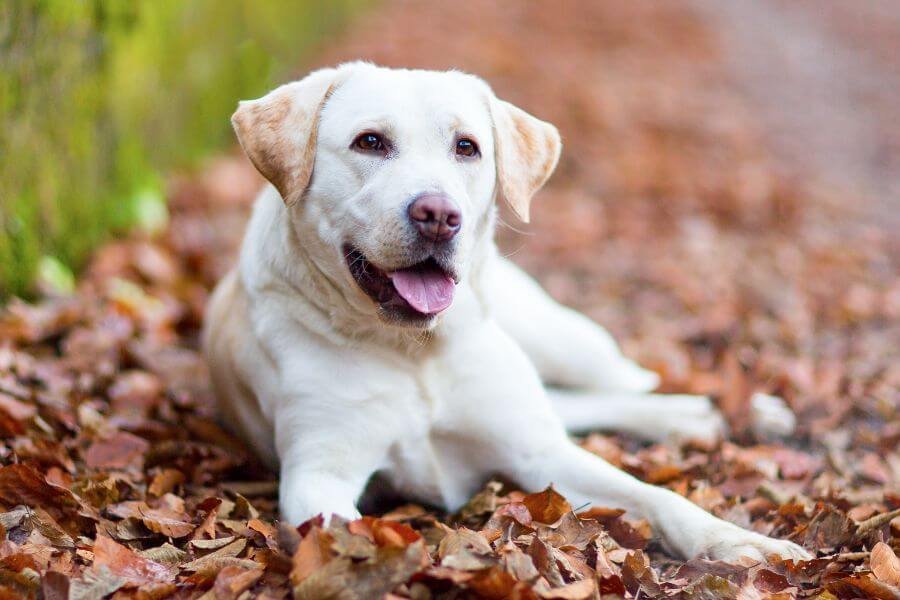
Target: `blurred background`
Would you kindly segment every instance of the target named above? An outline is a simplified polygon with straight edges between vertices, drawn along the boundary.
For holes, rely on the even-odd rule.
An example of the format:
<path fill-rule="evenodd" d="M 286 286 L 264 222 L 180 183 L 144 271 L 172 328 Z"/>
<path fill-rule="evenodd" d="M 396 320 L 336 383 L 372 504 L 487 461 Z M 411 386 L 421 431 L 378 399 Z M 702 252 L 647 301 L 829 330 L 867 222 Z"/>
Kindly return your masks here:
<path fill-rule="evenodd" d="M 269 2 L 229 1 L 126 0 L 11 0 L 0 5 L 0 199 L 0 289 L 4 294 L 33 292 L 34 277 L 42 265 L 46 276 L 58 278 L 83 265 L 89 251 L 113 232 L 122 232 L 133 226 L 158 227 L 164 213 L 164 183 L 174 169 L 196 166 L 200 160 L 233 144 L 228 118 L 238 99 L 259 95 L 296 70 L 313 45 L 334 32 L 363 7 L 359 0 Z"/>
<path fill-rule="evenodd" d="M 305 69 L 342 59 L 366 58 L 395 65 L 465 68 L 490 79 L 497 89 L 561 125 L 569 143 L 585 154 L 566 153 L 564 169 L 590 163 L 596 191 L 608 192 L 620 180 L 642 178 L 644 187 L 682 186 L 677 190 L 650 190 L 694 205 L 708 200 L 710 213 L 734 211 L 734 203 L 722 202 L 721 193 L 752 204 L 784 184 L 773 173 L 824 186 L 843 203 L 896 226 L 900 190 L 898 90 L 900 83 L 900 7 L 890 0 L 859 3 L 768 0 L 750 4 L 736 0 L 617 6 L 607 2 L 567 2 L 554 11 L 547 3 L 471 3 L 451 10 L 414 3 L 341 0 L 330 2 L 199 2 L 94 0 L 84 2 L 11 0 L 0 7 L 0 279 L 0 295 L 33 295 L 38 273 L 56 287 L 72 287 L 72 277 L 98 242 L 134 227 L 161 228 L 165 218 L 166 186 L 172 176 L 234 146 L 227 119 L 237 99 L 254 97 Z M 679 164 L 697 151 L 701 145 L 705 164 Z M 765 207 L 756 206 L 741 218 L 766 219 Z M 728 178 L 745 183 L 726 190 Z M 847 198 L 866 195 L 866 206 Z M 585 185 L 563 177 L 556 183 Z M 792 200 L 780 196 L 788 213 Z"/>

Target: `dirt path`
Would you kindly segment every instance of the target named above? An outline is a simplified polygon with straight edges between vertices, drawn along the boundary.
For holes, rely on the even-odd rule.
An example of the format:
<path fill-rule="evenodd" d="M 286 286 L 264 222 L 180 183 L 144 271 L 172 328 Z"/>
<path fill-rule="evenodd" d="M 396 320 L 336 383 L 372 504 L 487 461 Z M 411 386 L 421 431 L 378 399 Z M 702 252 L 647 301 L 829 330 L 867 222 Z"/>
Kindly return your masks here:
<path fill-rule="evenodd" d="M 892 228 L 900 227 L 900 68 L 896 59 L 900 50 L 900 4 L 884 1 L 849 4 L 835 1 L 799 2 L 726 0 L 697 2 L 717 29 L 724 46 L 733 77 L 755 108 L 775 151 L 806 173 L 868 197 L 862 212 Z"/>
<path fill-rule="evenodd" d="M 497 2 L 472 0 L 447 13 L 444 2 L 387 2 L 327 45 L 309 67 L 360 57 L 388 65 L 467 69 L 488 79 L 499 95 L 560 126 L 566 147 L 558 172 L 536 200 L 530 228 L 511 223 L 500 232 L 501 246 L 557 296 L 611 328 L 630 353 L 662 374 L 666 390 L 714 394 L 742 444 L 643 446 L 624 436 L 591 435 L 583 445 L 638 477 L 680 492 L 721 517 L 768 534 L 790 537 L 823 557 L 801 566 L 777 562 L 765 568 L 670 560 L 653 543 L 646 525 L 599 506 L 577 521 L 561 499 L 490 486 L 458 516 L 406 505 L 381 519 L 295 529 L 275 524 L 277 481 L 216 424 L 204 365 L 197 353 L 197 336 L 209 290 L 232 264 L 259 179 L 242 156 L 219 157 L 200 173 L 171 181 L 171 227 L 157 239 L 130 238 L 99 249 L 73 298 L 10 305 L 0 319 L 0 597 L 107 594 L 197 597 L 205 593 L 320 596 L 335 588 L 355 590 L 360 597 L 436 597 L 453 593 L 496 597 L 589 598 L 597 591 L 652 598 L 681 591 L 703 597 L 754 597 L 777 592 L 809 598 L 825 588 L 839 598 L 892 596 L 889 546 L 900 546 L 900 433 L 900 290 L 897 241 L 887 222 L 897 137 L 885 126 L 898 108 L 888 100 L 897 72 L 879 66 L 892 58 L 890 28 L 862 53 L 850 48 L 860 35 L 846 24 L 882 23 L 882 16 L 812 21 L 813 3 L 717 4 L 637 1 Z M 744 427 L 749 393 L 759 390 L 781 395 L 800 413 L 800 431 L 788 441 L 756 440 Z M 841 50 L 826 64 L 802 60 L 834 39 Z M 857 91 L 866 97 L 867 112 L 855 111 Z"/>

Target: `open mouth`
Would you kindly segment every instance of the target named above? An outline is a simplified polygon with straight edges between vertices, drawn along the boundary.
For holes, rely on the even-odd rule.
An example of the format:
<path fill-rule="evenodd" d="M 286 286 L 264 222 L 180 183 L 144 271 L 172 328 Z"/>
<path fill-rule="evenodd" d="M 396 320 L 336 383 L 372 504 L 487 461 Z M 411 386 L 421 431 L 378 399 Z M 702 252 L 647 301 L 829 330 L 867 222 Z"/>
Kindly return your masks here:
<path fill-rule="evenodd" d="M 351 274 L 361 289 L 377 303 L 389 317 L 398 320 L 417 320 L 430 319 L 450 306 L 454 295 L 456 277 L 449 268 L 442 266 L 433 256 L 409 266 L 392 270 L 384 270 L 369 262 L 363 253 L 354 247 L 344 246 L 344 255 Z"/>

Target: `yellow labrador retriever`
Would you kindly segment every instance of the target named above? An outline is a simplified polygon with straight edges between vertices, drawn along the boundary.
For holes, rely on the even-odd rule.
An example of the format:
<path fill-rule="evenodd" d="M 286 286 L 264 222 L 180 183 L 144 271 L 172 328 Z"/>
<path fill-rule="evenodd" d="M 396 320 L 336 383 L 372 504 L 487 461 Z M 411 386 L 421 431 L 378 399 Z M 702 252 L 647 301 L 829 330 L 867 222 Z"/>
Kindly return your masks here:
<path fill-rule="evenodd" d="M 567 429 L 618 428 L 655 440 L 672 435 L 715 437 L 723 422 L 706 397 L 652 395 L 659 378 L 626 359 L 604 329 L 550 299 L 532 279 L 498 254 L 493 238 L 496 219 L 495 198 L 502 197 L 522 220 L 528 221 L 530 199 L 554 171 L 561 148 L 558 130 L 495 96 L 484 81 L 464 73 L 385 69 L 360 62 L 316 71 L 257 100 L 241 103 L 232 120 L 244 152 L 271 185 L 258 197 L 236 269 L 219 284 L 209 308 L 204 344 L 223 417 L 258 453 L 280 469 L 280 506 L 284 518 L 296 524 L 318 513 L 355 517 L 360 494 L 377 471 L 404 495 L 455 510 L 493 474 L 501 474 L 534 491 L 552 483 L 576 505 L 587 503 L 624 507 L 648 519 L 668 547 L 679 556 L 705 556 L 723 559 L 808 556 L 798 545 L 751 532 L 714 517 L 675 493 L 636 480 L 569 441 Z M 789 419 L 763 400 L 761 414 Z"/>

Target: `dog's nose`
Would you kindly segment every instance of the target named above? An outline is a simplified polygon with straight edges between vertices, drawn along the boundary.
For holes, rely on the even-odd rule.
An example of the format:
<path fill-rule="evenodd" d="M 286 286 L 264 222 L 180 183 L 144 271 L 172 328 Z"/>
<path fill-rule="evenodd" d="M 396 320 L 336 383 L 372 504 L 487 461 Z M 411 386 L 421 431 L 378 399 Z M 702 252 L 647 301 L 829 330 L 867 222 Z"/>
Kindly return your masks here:
<path fill-rule="evenodd" d="M 434 193 L 420 195 L 409 206 L 408 213 L 411 220 L 418 230 L 424 237 L 436 241 L 447 241 L 454 237 L 461 228 L 461 214 L 457 205 L 446 194 Z"/>

